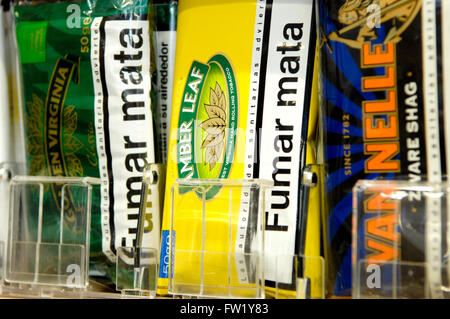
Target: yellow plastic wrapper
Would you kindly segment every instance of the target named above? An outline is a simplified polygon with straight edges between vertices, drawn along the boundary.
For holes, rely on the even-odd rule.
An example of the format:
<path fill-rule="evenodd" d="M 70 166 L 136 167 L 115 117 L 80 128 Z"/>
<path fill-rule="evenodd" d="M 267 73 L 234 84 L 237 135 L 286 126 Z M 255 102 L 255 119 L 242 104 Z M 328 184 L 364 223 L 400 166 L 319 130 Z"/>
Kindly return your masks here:
<path fill-rule="evenodd" d="M 197 293 L 212 296 L 224 296 L 223 287 L 241 287 L 228 296 L 246 296 L 244 290 L 258 285 L 257 278 L 250 268 L 240 267 L 257 257 L 263 270 L 263 281 L 267 297 L 295 298 L 296 264 L 293 260 L 295 255 L 320 256 L 320 200 L 317 186 L 306 192 L 301 178 L 305 167 L 316 162 L 317 87 L 315 13 L 314 2 L 310 0 L 278 0 L 268 1 L 246 0 L 191 0 L 179 1 L 172 113 L 162 231 L 162 238 L 158 285 L 158 293 L 163 295 L 170 292 L 169 285 L 174 275 L 170 270 L 176 268 L 176 280 L 201 285 L 206 289 Z M 264 210 L 255 220 L 251 220 L 247 207 L 245 188 L 227 188 L 228 185 L 184 186 L 182 181 L 223 180 L 263 180 L 273 183 Z M 311 297 L 320 296 L 322 267 L 306 262 L 301 265 L 302 275 L 311 277 Z M 251 246 L 260 243 L 248 230 L 255 225 L 263 225 L 264 231 L 262 251 Z M 193 271 L 198 264 L 201 272 Z"/>

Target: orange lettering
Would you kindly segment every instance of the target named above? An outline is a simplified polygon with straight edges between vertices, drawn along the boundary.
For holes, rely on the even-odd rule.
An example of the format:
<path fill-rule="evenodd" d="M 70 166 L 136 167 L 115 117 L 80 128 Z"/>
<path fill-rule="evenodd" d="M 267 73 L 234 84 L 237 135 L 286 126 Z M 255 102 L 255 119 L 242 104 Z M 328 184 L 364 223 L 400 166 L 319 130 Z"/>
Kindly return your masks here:
<path fill-rule="evenodd" d="M 394 115 L 388 117 L 388 126 L 384 126 L 385 120 L 380 118 L 375 119 L 376 127 L 373 127 L 374 121 L 373 117 L 365 117 L 365 126 L 364 130 L 366 139 L 376 139 L 395 138 L 398 136 L 397 129 L 397 117 Z"/>
<path fill-rule="evenodd" d="M 393 88 L 395 85 L 395 70 L 393 66 L 390 66 L 386 67 L 386 74 L 381 76 L 370 77 L 364 78 L 362 79 L 363 83 L 363 90 L 374 90 L 386 88 Z"/>
<path fill-rule="evenodd" d="M 387 214 L 367 220 L 367 226 L 366 228 L 368 233 L 387 240 L 390 241 L 397 241 L 398 237 L 395 231 L 396 218 L 396 214 Z"/>
<path fill-rule="evenodd" d="M 398 143 L 386 143 L 384 144 L 371 144 L 365 145 L 365 154 L 370 153 L 375 153 L 366 162 L 366 169 L 369 171 L 399 171 L 399 160 L 391 159 L 398 153 L 399 149 Z"/>
<path fill-rule="evenodd" d="M 375 240 L 368 239 L 367 242 L 367 247 L 374 250 L 378 251 L 379 252 L 375 254 L 371 254 L 368 258 L 369 264 L 376 264 L 380 262 L 384 262 L 392 260 L 396 257 L 393 247 L 390 246 L 386 244 L 374 241 Z"/>
<path fill-rule="evenodd" d="M 398 201 L 391 198 L 390 197 L 391 192 L 386 191 L 382 190 L 371 197 L 367 202 L 367 206 L 366 210 L 369 211 L 374 211 L 376 212 L 388 210 L 386 211 L 395 211 L 397 208 Z"/>
<path fill-rule="evenodd" d="M 393 43 L 387 43 L 386 50 L 383 50 L 383 44 L 377 44 L 373 45 L 373 50 L 372 52 L 370 43 L 364 43 L 363 46 L 362 63 L 363 67 L 366 66 L 372 66 L 389 64 L 394 63 L 395 59 L 395 47 Z"/>
<path fill-rule="evenodd" d="M 397 105 L 396 93 L 394 90 L 390 90 L 386 92 L 387 98 L 387 100 L 383 101 L 378 100 L 372 101 L 364 101 L 363 103 L 364 111 L 368 113 L 390 112 L 392 112 L 396 111 Z"/>

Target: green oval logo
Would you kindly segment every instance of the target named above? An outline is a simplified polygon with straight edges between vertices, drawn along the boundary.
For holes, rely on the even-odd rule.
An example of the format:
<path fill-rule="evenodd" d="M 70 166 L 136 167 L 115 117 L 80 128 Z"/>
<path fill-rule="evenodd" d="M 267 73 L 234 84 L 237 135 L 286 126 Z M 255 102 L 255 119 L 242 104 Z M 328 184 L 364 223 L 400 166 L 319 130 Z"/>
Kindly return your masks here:
<path fill-rule="evenodd" d="M 230 173 L 234 156 L 238 121 L 238 109 L 239 105 L 236 81 L 231 62 L 222 54 L 216 54 L 206 64 L 194 61 L 191 66 L 183 94 L 178 126 L 177 147 L 178 174 L 180 178 L 223 179 L 228 177 Z M 215 186 L 206 190 L 206 200 L 212 199 L 220 191 L 220 187 Z M 199 197 L 203 197 L 203 192 L 193 187 L 180 190 L 181 194 L 194 190 Z"/>

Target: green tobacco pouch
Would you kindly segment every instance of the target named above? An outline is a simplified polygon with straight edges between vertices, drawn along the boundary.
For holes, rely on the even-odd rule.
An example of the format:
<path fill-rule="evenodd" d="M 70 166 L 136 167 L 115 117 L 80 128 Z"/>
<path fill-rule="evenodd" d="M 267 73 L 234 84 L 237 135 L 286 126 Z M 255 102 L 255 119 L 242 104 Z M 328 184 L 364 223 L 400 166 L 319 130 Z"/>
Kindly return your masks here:
<path fill-rule="evenodd" d="M 120 5 L 108 0 L 85 0 L 15 6 L 17 44 L 19 49 L 22 84 L 22 103 L 24 122 L 28 175 L 81 177 L 85 176 L 101 178 L 101 186 L 94 189 L 92 203 L 90 243 L 90 271 L 93 276 L 112 277 L 114 270 L 113 265 L 117 247 L 136 245 L 142 176 L 146 164 L 154 162 L 155 155 L 152 108 L 154 97 L 151 80 L 154 69 L 151 40 L 152 28 L 148 1 L 132 0 Z M 44 190 L 45 212 L 59 211 L 60 204 L 56 199 L 61 189 L 56 185 Z M 49 215 L 41 239 L 51 241 L 59 236 L 59 226 L 50 220 L 59 218 L 56 212 L 54 217 Z M 77 220 L 84 217 L 76 215 L 64 220 L 64 229 L 76 231 Z M 69 194 L 67 206 L 76 194 Z"/>

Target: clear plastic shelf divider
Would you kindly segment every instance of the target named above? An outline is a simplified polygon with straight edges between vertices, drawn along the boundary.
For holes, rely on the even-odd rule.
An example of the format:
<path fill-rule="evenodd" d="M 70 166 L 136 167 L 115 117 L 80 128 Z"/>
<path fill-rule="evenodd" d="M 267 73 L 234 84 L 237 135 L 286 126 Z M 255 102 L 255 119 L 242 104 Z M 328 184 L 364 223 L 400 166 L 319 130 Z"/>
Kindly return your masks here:
<path fill-rule="evenodd" d="M 314 257 L 297 255 L 279 255 L 277 258 L 277 267 L 274 298 L 279 299 L 325 299 L 325 263 L 323 257 L 318 256 Z M 293 265 L 290 273 L 285 272 L 287 263 Z M 284 273 L 281 269 L 285 269 Z"/>
<path fill-rule="evenodd" d="M 116 278 L 116 289 L 122 293 L 123 297 L 128 298 L 139 297 L 154 298 L 156 295 L 158 263 L 157 264 L 158 254 L 156 249 L 151 248 L 121 247 L 117 249 Z"/>
<path fill-rule="evenodd" d="M 35 297 L 52 295 L 52 289 L 57 294 L 63 290 L 80 292 L 87 289 L 89 282 L 89 253 L 92 187 L 100 184 L 100 179 L 85 177 L 47 177 L 18 175 L 11 178 L 8 184 L 9 194 L 9 209 L 8 234 L 4 241 L 4 250 L 1 256 L 2 266 L 3 290 L 7 290 L 12 294 Z M 3 191 L 3 197 L 6 191 L 5 184 Z"/>
<path fill-rule="evenodd" d="M 262 180 L 234 180 L 180 179 L 175 182 L 171 190 L 171 216 L 169 240 L 169 294 L 204 298 L 264 298 L 264 273 L 263 260 L 265 207 L 269 195 L 267 191 L 273 187 L 273 182 Z"/>
<path fill-rule="evenodd" d="M 159 252 L 160 247 L 161 233 L 161 224 L 163 212 L 165 181 L 165 164 L 161 164 L 149 164 L 144 172 L 141 195 L 140 218 L 142 222 L 138 224 L 138 246 L 149 248 L 153 248 Z"/>
<path fill-rule="evenodd" d="M 159 253 L 161 233 L 160 232 L 164 197 L 165 175 L 165 164 L 153 163 L 147 166 L 144 172 L 142 183 L 141 200 L 139 215 L 137 239 L 135 247 L 122 247 L 117 249 L 116 260 L 116 290 L 120 291 L 123 298 L 133 298 L 137 297 L 148 298 L 153 298 L 156 296 L 157 282 L 157 276 L 159 265 Z"/>
<path fill-rule="evenodd" d="M 450 298 L 450 266 L 449 262 L 450 240 L 449 225 L 450 209 L 449 183 L 443 183 L 373 180 L 361 180 L 353 188 L 353 227 L 352 254 L 353 276 L 353 298 L 390 298 L 395 299 L 406 298 L 411 299 Z"/>
<path fill-rule="evenodd" d="M 1 292 L 1 287 L 4 283 L 4 270 L 5 252 L 5 243 L 2 241 L 0 241 L 0 294 Z"/>

